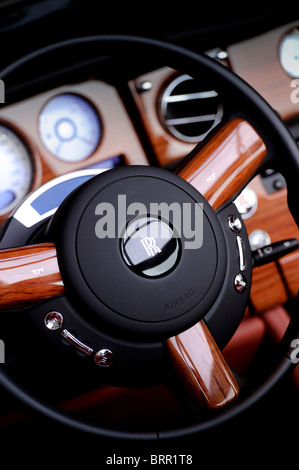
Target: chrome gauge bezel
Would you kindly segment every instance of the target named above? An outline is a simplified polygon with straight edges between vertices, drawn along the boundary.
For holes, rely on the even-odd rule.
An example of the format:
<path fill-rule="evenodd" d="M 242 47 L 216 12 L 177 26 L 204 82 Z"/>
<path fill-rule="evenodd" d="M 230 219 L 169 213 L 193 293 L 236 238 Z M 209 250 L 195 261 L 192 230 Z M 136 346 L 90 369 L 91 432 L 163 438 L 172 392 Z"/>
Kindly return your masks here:
<path fill-rule="evenodd" d="M 299 78 L 299 24 L 297 27 L 293 28 L 286 33 L 283 37 L 280 43 L 279 48 L 279 57 L 280 63 L 283 69 L 290 77 L 295 78 Z M 296 47 L 296 56 L 294 57 L 292 49 Z"/>
<path fill-rule="evenodd" d="M 35 167 L 32 149 L 21 131 L 13 126 L 3 121 L 0 121 L 0 133 L 3 129 L 11 139 L 15 149 L 20 149 L 19 155 L 13 153 L 11 156 L 16 159 L 16 167 L 14 170 L 12 165 L 11 182 L 11 188 L 7 185 L 7 191 L 12 190 L 15 194 L 14 199 L 4 207 L 0 209 L 0 217 L 11 212 L 16 208 L 21 201 L 25 198 L 32 188 L 35 174 Z M 14 165 L 10 161 L 8 164 Z M 7 155 L 9 158 L 9 151 Z M 0 155 L 0 162 L 2 157 Z M 0 147 L 1 149 L 1 142 Z"/>
<path fill-rule="evenodd" d="M 71 92 L 64 92 L 53 96 L 46 102 L 40 112 L 38 126 L 40 137 L 43 145 L 51 155 L 63 162 L 70 163 L 75 163 L 83 161 L 92 156 L 97 149 L 101 141 L 103 133 L 102 121 L 98 110 L 90 100 L 82 94 Z M 80 109 L 78 114 L 75 108 Z"/>

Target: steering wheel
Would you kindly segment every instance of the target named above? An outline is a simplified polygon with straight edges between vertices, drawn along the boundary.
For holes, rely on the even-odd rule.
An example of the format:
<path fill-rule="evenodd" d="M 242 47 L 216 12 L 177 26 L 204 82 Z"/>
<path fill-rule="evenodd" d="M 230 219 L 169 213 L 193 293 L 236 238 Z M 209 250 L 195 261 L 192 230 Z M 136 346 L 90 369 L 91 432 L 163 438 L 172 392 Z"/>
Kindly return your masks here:
<path fill-rule="evenodd" d="M 173 173 L 161 168 L 142 166 L 128 166 L 105 171 L 83 170 L 51 181 L 28 197 L 16 210 L 2 229 L 0 261 L 1 284 L 0 309 L 8 315 L 15 315 L 14 311 L 28 315 L 53 347 L 70 356 L 70 360 L 84 362 L 91 374 L 99 374 L 103 382 L 120 386 L 145 385 L 167 382 L 194 409 L 211 409 L 205 414 L 197 414 L 186 424 L 158 431 L 124 428 L 90 422 L 51 404 L 19 383 L 4 364 L 0 369 L 0 385 L 29 408 L 50 419 L 76 430 L 109 438 L 144 440 L 170 439 L 198 433 L 234 417 L 257 401 L 295 366 L 290 357 L 292 339 L 298 337 L 298 321 L 294 316 L 278 349 L 279 359 L 271 375 L 248 393 L 244 390 L 224 359 L 221 350 L 232 336 L 243 316 L 249 297 L 252 268 L 251 254 L 245 227 L 233 201 L 251 179 L 265 166 L 276 169 L 283 174 L 287 182 L 289 206 L 295 221 L 299 222 L 298 194 L 299 162 L 297 145 L 275 111 L 247 84 L 225 67 L 208 57 L 156 39 L 124 36 L 97 36 L 69 40 L 39 50 L 6 67 L 0 74 L 5 81 L 25 65 L 46 59 L 50 54 L 95 46 L 100 55 L 134 58 L 136 62 L 153 57 L 173 68 L 198 78 L 204 74 L 215 88 L 229 95 L 231 106 L 222 122 L 204 142 L 196 146 Z M 41 200 L 48 201 L 56 201 L 45 210 L 39 211 Z"/>

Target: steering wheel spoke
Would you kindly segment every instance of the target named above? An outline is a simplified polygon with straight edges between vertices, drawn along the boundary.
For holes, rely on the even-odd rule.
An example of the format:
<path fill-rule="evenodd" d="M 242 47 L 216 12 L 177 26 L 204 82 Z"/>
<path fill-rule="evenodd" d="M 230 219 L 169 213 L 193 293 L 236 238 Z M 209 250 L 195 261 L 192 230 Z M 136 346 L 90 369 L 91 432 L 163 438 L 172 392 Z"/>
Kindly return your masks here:
<path fill-rule="evenodd" d="M 179 334 L 168 339 L 166 343 L 173 366 L 176 373 L 184 386 L 192 402 L 197 405 L 206 407 L 213 409 L 222 407 L 234 400 L 239 395 L 239 387 L 229 367 L 204 321 L 201 321 L 189 329 Z"/>
<path fill-rule="evenodd" d="M 59 270 L 55 245 L 52 243 L 41 244 L 10 249 L 0 251 L 0 310 L 19 309 L 32 304 L 63 293 L 64 291 L 64 285 Z"/>
<path fill-rule="evenodd" d="M 247 121 L 235 118 L 224 124 L 207 142 L 195 148 L 179 167 L 176 173 L 196 188 L 208 201 L 214 210 L 218 209 L 231 202 L 244 187 L 262 163 L 266 155 L 266 147 L 262 139 Z M 239 387 L 228 365 L 204 321 L 201 321 L 182 333 L 170 338 L 166 342 L 174 369 L 184 386 L 190 398 L 195 404 L 212 408 L 219 408 L 233 401 L 239 395 Z"/>
<path fill-rule="evenodd" d="M 177 170 L 176 173 L 192 185 L 207 199 L 215 211 L 227 202 L 232 200 L 244 187 L 261 164 L 266 156 L 266 147 L 262 139 L 248 122 L 244 120 L 235 118 L 225 124 L 202 146 L 196 147 Z"/>

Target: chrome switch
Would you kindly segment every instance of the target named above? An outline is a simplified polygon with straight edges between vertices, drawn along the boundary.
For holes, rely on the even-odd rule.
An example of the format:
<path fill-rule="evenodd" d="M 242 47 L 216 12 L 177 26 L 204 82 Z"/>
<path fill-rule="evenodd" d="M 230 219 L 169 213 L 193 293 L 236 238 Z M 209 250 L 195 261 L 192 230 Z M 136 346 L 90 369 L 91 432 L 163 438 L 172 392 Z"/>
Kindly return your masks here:
<path fill-rule="evenodd" d="M 237 243 L 239 254 L 239 268 L 241 272 L 245 271 L 245 259 L 244 246 L 242 238 L 239 236 L 237 236 Z"/>

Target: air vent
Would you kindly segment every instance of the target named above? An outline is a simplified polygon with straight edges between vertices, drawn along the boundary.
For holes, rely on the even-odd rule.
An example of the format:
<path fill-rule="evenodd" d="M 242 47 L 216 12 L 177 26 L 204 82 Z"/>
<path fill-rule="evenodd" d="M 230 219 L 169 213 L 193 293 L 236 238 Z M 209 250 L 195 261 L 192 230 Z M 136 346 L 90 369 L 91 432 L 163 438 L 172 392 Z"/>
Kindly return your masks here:
<path fill-rule="evenodd" d="M 162 95 L 161 104 L 161 110 L 163 123 L 172 135 L 185 142 L 201 142 L 205 137 L 220 121 L 223 115 L 223 107 L 218 94 L 215 90 L 210 90 L 205 87 L 197 80 L 195 80 L 188 75 L 182 75 L 173 80 L 167 87 Z"/>

